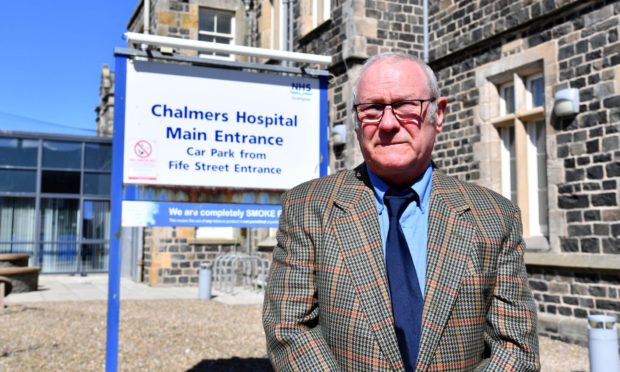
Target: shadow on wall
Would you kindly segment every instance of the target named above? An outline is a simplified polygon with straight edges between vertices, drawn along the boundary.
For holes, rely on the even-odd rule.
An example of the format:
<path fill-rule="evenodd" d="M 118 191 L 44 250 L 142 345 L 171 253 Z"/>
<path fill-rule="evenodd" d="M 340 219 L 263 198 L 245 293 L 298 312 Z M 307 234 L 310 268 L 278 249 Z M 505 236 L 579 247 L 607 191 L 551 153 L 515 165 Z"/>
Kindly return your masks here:
<path fill-rule="evenodd" d="M 273 370 L 268 359 L 264 358 L 239 358 L 236 357 L 228 359 L 203 360 L 186 372 L 200 372 L 204 371 L 215 372 L 243 372 L 247 371 L 258 372 L 272 372 Z"/>

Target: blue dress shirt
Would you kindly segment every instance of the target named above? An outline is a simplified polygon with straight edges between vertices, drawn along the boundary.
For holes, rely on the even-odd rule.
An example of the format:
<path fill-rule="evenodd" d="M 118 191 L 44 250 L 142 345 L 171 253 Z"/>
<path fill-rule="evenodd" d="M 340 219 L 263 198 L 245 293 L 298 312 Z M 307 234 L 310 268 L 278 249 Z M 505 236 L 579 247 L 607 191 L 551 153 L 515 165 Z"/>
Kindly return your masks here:
<path fill-rule="evenodd" d="M 415 202 L 410 203 L 405 210 L 400 219 L 401 228 L 405 236 L 416 271 L 421 292 L 425 296 L 425 283 L 427 263 L 428 216 L 432 183 L 432 166 L 430 163 L 428 167 L 421 177 L 417 179 L 411 187 L 419 195 L 420 205 Z M 380 226 L 383 249 L 383 253 L 385 257 L 387 235 L 389 227 L 389 216 L 383 199 L 385 192 L 391 188 L 368 168 L 369 175 L 374 191 L 376 198 L 376 203 Z"/>

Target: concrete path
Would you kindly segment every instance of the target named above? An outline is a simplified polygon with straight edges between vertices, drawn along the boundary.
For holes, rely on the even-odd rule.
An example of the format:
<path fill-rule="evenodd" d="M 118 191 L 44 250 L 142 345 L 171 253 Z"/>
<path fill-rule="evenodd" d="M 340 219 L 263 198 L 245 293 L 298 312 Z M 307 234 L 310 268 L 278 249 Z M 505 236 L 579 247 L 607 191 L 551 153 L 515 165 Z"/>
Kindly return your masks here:
<path fill-rule="evenodd" d="M 11 293 L 5 300 L 5 304 L 11 304 L 35 302 L 108 300 L 108 274 L 89 274 L 88 276 L 50 275 L 39 275 L 39 291 L 24 293 Z M 120 300 L 178 299 L 199 299 L 198 287 L 152 287 L 146 284 L 135 282 L 128 278 L 121 278 Z M 213 296 L 212 300 L 229 304 L 250 304 L 261 303 L 263 299 L 263 293 L 258 291 L 236 288 L 234 295 L 212 289 Z"/>

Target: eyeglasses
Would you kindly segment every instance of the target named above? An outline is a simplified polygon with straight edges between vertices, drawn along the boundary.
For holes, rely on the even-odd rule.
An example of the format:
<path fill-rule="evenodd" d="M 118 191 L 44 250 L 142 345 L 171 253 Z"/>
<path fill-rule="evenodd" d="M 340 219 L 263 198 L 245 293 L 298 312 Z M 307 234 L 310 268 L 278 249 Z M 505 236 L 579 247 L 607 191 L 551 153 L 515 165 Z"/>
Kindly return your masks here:
<path fill-rule="evenodd" d="M 422 116 L 422 112 L 423 104 L 426 102 L 432 103 L 436 101 L 436 97 L 432 97 L 428 99 L 406 100 L 384 104 L 385 103 L 360 103 L 353 106 L 356 112 L 358 120 L 362 123 L 367 124 L 376 124 L 380 123 L 384 114 L 386 107 L 390 107 L 397 120 L 401 123 L 409 123 L 419 120 Z"/>

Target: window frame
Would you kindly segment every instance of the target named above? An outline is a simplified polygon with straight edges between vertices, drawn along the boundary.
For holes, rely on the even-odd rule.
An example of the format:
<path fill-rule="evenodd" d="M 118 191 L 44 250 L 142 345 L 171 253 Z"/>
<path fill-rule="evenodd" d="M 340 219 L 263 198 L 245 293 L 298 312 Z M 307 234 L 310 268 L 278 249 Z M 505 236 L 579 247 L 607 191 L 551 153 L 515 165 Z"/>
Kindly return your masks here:
<path fill-rule="evenodd" d="M 312 0 L 312 29 L 316 28 L 325 22 L 331 19 L 331 0 Z"/>
<path fill-rule="evenodd" d="M 543 183 L 545 187 L 541 188 L 541 181 L 539 177 L 541 170 L 539 166 L 539 158 L 541 154 L 541 146 L 545 156 L 545 164 L 547 158 L 546 143 L 546 130 L 544 121 L 538 120 L 524 123 L 528 134 L 527 151 L 528 184 L 527 189 L 528 194 L 529 224 L 529 230 L 530 236 L 540 236 L 547 237 L 549 223 L 547 214 L 546 221 L 540 221 L 541 210 L 548 210 L 548 183 L 546 171 L 546 166 L 544 169 L 545 178 Z M 542 123 L 542 135 L 544 139 L 542 144 L 539 148 L 539 128 Z M 547 193 L 546 198 L 541 198 L 540 194 L 542 188 Z"/>
<path fill-rule="evenodd" d="M 332 0 L 300 0 L 300 10 L 301 16 L 297 22 L 299 23 L 298 31 L 302 40 L 308 35 L 312 34 L 314 30 L 315 30 L 331 20 L 331 14 Z"/>
<path fill-rule="evenodd" d="M 202 35 L 203 36 L 217 38 L 224 38 L 229 39 L 229 44 L 220 43 L 224 45 L 235 45 L 236 37 L 236 19 L 234 11 L 205 7 L 200 7 L 198 12 L 199 16 L 198 29 L 198 41 Z M 202 11 L 208 11 L 214 13 L 215 16 L 214 21 L 214 31 L 205 31 L 200 28 L 200 18 Z M 217 15 L 225 15 L 230 16 L 230 32 L 229 34 L 217 32 Z M 225 60 L 234 60 L 233 54 L 222 55 L 218 55 L 218 52 L 206 52 L 202 51 L 198 53 L 199 57 L 206 58 L 211 58 Z M 212 42 L 219 43 L 216 41 L 210 41 Z"/>
<path fill-rule="evenodd" d="M 548 237 L 530 237 L 529 232 L 528 204 L 520 205 L 523 227 L 523 235 L 528 251 L 560 251 L 561 235 L 566 224 L 566 211 L 560 207 L 554 193 L 555 185 L 562 182 L 560 172 L 550 170 L 563 169 L 564 164 L 563 159 L 557 157 L 556 128 L 552 125 L 553 93 L 558 87 L 560 74 L 558 61 L 559 47 L 557 43 L 551 41 L 528 47 L 523 44 L 523 40 L 515 40 L 514 42 L 503 45 L 501 54 L 497 59 L 478 66 L 474 71 L 476 88 L 479 95 L 479 104 L 475 107 L 474 124 L 480 128 L 480 141 L 475 144 L 473 157 L 479 168 L 479 176 L 476 183 L 501 193 L 501 140 L 498 127 L 515 124 L 519 129 L 515 134 L 520 143 L 524 143 L 526 139 L 524 123 L 543 119 L 545 123 L 546 166 L 549 171 L 547 175 L 548 199 L 548 221 L 554 221 L 549 226 Z M 520 85 L 516 95 L 521 102 L 525 99 L 523 78 L 538 73 L 543 75 L 545 100 L 544 106 L 531 109 L 517 105 L 517 115 L 504 115 L 500 114 L 500 99 L 498 86 L 511 80 Z M 521 188 L 524 177 L 527 180 L 527 168 L 519 169 L 518 176 Z"/>
<path fill-rule="evenodd" d="M 508 199 L 516 203 L 517 196 L 516 183 L 516 175 L 514 171 L 516 166 L 515 141 L 514 126 L 503 126 L 498 128 L 502 142 L 501 151 L 501 188 L 502 186 L 501 194 Z M 507 142 L 511 140 L 512 141 L 511 146 L 507 146 Z"/>
<path fill-rule="evenodd" d="M 533 97 L 531 90 L 533 86 L 533 82 L 542 77 L 544 82 L 544 73 L 541 66 L 537 68 L 529 67 L 521 71 L 517 69 L 505 72 L 493 82 L 497 96 L 497 111 L 491 122 L 496 129 L 499 142 L 499 148 L 500 168 L 498 172 L 499 182 L 499 192 L 521 208 L 525 237 L 539 240 L 544 237 L 545 243 L 549 238 L 548 212 L 546 221 L 540 221 L 541 208 L 549 209 L 549 198 L 540 198 L 539 193 L 540 189 L 538 162 L 539 150 L 532 142 L 533 131 L 536 123 L 545 122 L 545 108 L 546 102 L 539 106 L 535 107 L 531 104 Z M 507 128 L 512 128 L 513 136 L 514 155 L 506 148 Z M 514 112 L 509 112 L 506 101 L 508 88 L 512 90 Z M 545 157 L 548 162 L 548 154 L 545 145 Z M 548 193 L 548 178 L 544 182 Z"/>

